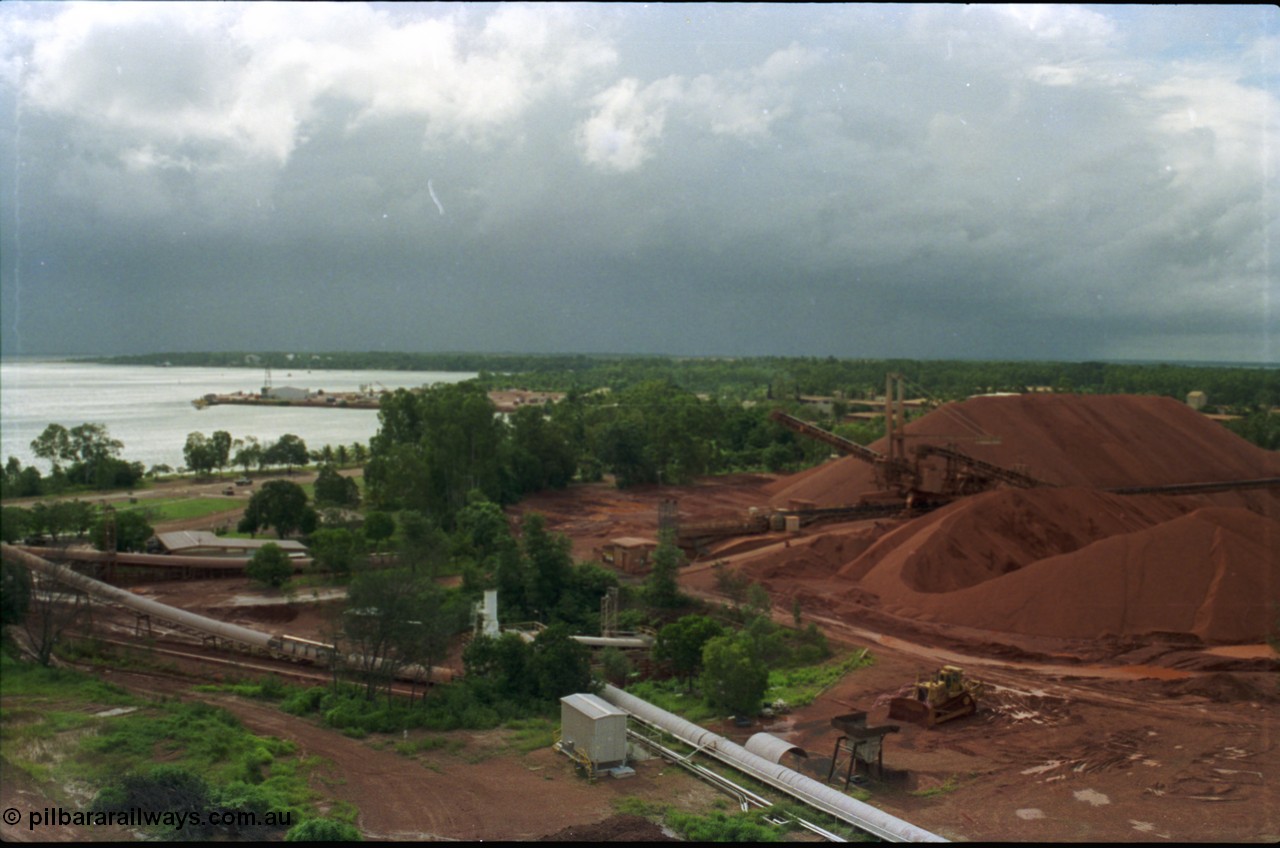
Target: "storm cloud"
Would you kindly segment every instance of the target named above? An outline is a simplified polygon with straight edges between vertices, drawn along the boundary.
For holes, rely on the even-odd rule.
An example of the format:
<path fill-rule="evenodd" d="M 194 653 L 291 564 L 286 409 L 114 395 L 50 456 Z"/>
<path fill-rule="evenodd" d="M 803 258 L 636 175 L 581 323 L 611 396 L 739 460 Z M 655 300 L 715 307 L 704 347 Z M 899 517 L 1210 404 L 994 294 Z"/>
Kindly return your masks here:
<path fill-rule="evenodd" d="M 848 5 L 0 3 L 0 341 L 5 355 L 220 349 L 409 350 L 1276 361 L 1275 277 L 1278 18 L 1274 7 Z"/>

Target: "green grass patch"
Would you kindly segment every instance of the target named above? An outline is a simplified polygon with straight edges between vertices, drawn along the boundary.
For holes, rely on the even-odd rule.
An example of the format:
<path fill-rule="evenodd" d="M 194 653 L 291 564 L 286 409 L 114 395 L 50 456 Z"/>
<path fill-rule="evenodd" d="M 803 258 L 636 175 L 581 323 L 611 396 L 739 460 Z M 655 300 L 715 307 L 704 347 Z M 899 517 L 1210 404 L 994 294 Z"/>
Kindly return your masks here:
<path fill-rule="evenodd" d="M 781 700 L 791 707 L 800 707 L 810 704 L 826 689 L 854 670 L 870 665 L 873 661 L 865 647 L 838 660 L 811 666 L 774 670 L 769 672 L 769 686 L 765 696 L 770 701 Z"/>
<path fill-rule="evenodd" d="M 116 706 L 140 703 L 138 699 L 123 688 L 71 670 L 44 667 L 15 661 L 6 653 L 0 653 L 0 695 L 6 698 L 20 699 L 23 707 L 37 707 L 42 704 L 51 703 L 63 708 L 81 705 L 97 705 Z"/>
<path fill-rule="evenodd" d="M 151 792 L 158 799 L 180 783 L 198 789 L 206 809 L 220 808 L 289 815 L 294 823 L 314 815 L 310 775 L 315 763 L 299 757 L 292 742 L 252 734 L 228 711 L 203 703 L 144 699 L 83 673 L 20 663 L 0 655 L 0 693 L 3 697 L 0 755 L 15 768 L 45 785 L 52 796 L 77 806 L 79 802 L 62 797 L 66 786 L 76 785 L 99 793 L 95 804 L 107 808 L 130 793 Z M 238 694 L 268 698 L 279 685 L 266 681 L 256 684 L 236 684 Z M 153 835 L 171 837 L 185 834 L 157 832 Z"/>
<path fill-rule="evenodd" d="M 448 753 L 455 753 L 466 745 L 465 741 L 440 735 L 424 735 L 395 743 L 394 748 L 397 753 L 403 756 L 411 757 L 417 754 L 432 751 L 442 750 Z"/>
<path fill-rule="evenodd" d="M 865 648 L 839 659 L 818 664 L 770 670 L 765 698 L 769 702 L 781 700 L 791 707 L 800 707 L 810 704 L 823 691 L 852 671 L 870 664 L 872 660 Z M 627 684 L 626 691 L 655 705 L 695 723 L 703 722 L 722 717 L 720 712 L 706 704 L 696 685 L 692 692 L 686 691 L 686 684 L 680 679 L 639 681 Z"/>
<path fill-rule="evenodd" d="M 142 511 L 151 523 L 194 519 L 239 508 L 244 505 L 242 501 L 222 497 L 159 498 L 150 499 L 122 508 L 118 511 Z"/>
<path fill-rule="evenodd" d="M 285 683 L 273 675 L 265 675 L 254 682 L 236 681 L 219 684 L 205 684 L 192 687 L 195 692 L 224 693 L 257 700 L 285 701 L 301 692 L 306 691 L 301 687 Z"/>
<path fill-rule="evenodd" d="M 612 800 L 612 805 L 619 814 L 634 815 L 650 819 L 658 819 L 667 810 L 668 806 L 634 796 L 623 796 Z"/>
<path fill-rule="evenodd" d="M 919 790 L 911 791 L 907 794 L 917 797 L 932 797 L 953 792 L 959 788 L 959 781 L 957 775 L 952 775 L 945 781 L 938 785 Z"/>
<path fill-rule="evenodd" d="M 764 810 L 733 814 L 717 811 L 704 815 L 671 810 L 664 817 L 665 823 L 689 842 L 777 842 L 787 829 L 763 821 Z"/>
<path fill-rule="evenodd" d="M 721 717 L 720 712 L 706 703 L 696 687 L 691 693 L 686 691 L 685 682 L 673 678 L 666 680 L 650 680 L 627 683 L 626 692 L 695 723 L 712 720 Z"/>
<path fill-rule="evenodd" d="M 547 718 L 536 717 L 525 719 L 519 719 L 507 722 L 504 726 L 513 732 L 510 741 L 513 748 L 521 753 L 526 754 L 539 749 L 548 748 L 555 743 L 555 737 L 556 723 Z"/>

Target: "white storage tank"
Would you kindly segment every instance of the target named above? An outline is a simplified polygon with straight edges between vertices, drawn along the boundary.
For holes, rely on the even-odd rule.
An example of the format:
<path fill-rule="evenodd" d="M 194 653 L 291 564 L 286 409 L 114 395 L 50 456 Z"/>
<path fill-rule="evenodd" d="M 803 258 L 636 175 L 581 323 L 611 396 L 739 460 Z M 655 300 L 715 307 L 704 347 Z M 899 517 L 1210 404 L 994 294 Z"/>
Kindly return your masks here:
<path fill-rule="evenodd" d="M 560 747 L 568 753 L 584 755 L 596 771 L 623 765 L 626 759 L 626 728 L 627 712 L 593 694 L 572 694 L 561 698 L 561 734 Z"/>

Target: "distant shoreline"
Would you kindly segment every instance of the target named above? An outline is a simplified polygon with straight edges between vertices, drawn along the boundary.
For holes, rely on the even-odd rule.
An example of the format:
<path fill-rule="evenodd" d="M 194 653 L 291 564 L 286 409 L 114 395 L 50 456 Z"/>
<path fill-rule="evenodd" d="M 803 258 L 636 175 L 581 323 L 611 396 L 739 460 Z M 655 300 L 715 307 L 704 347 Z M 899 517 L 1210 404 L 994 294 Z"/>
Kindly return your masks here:
<path fill-rule="evenodd" d="M 259 369 L 265 366 L 303 368 L 311 370 L 352 370 L 351 358 L 373 360 L 376 364 L 358 366 L 372 370 L 445 370 L 449 371 L 514 370 L 496 365 L 516 361 L 562 366 L 566 362 L 591 363 L 645 359 L 676 362 L 699 361 L 778 362 L 810 360 L 815 357 L 756 355 L 745 356 L 649 354 L 641 353 L 566 353 L 355 351 L 292 354 L 281 352 L 204 351 L 200 352 L 97 355 L 85 354 L 0 354 L 0 362 L 66 362 L 84 364 L 173 367 L 228 367 Z M 926 363 L 997 363 L 1077 365 L 1088 362 L 1115 365 L 1264 369 L 1280 368 L 1280 362 L 1244 361 L 1100 358 L 1076 359 L 976 359 L 961 357 L 911 360 L 899 357 L 888 357 L 883 361 L 914 361 Z M 866 361 L 877 357 L 834 357 L 837 361 Z M 459 362 L 474 363 L 474 367 L 455 367 Z M 411 361 L 416 367 L 404 367 Z"/>

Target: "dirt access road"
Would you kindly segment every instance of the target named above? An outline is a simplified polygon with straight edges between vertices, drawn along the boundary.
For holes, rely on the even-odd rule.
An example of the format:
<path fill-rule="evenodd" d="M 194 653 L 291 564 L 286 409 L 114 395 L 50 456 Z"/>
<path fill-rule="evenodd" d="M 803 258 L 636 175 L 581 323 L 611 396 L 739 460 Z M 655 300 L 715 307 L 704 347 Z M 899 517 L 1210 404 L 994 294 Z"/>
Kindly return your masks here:
<path fill-rule="evenodd" d="M 567 828 L 598 826 L 616 817 L 615 803 L 624 796 L 635 796 L 655 804 L 691 810 L 706 810 L 721 796 L 679 768 L 654 759 L 636 764 L 636 776 L 625 780 L 603 779 L 590 783 L 580 777 L 567 759 L 544 746 L 523 754 L 515 750 L 511 731 L 451 732 L 444 747 L 423 746 L 424 750 L 399 753 L 396 746 L 411 749 L 427 735 L 419 731 L 358 740 L 279 711 L 275 706 L 228 695 L 201 693 L 198 699 L 228 709 L 253 733 L 293 741 L 301 757 L 319 759 L 311 774 L 321 812 L 343 803 L 359 810 L 356 822 L 366 839 L 400 841 L 537 841 Z M 0 806 L 20 810 L 23 826 L 0 825 L 0 839 L 7 841 L 79 841 L 134 840 L 133 835 L 122 829 L 106 833 L 73 827 L 25 829 L 27 812 L 58 806 L 48 791 L 5 764 Z M 134 692 L 168 698 L 192 698 L 189 681 L 116 671 L 108 678 Z"/>

